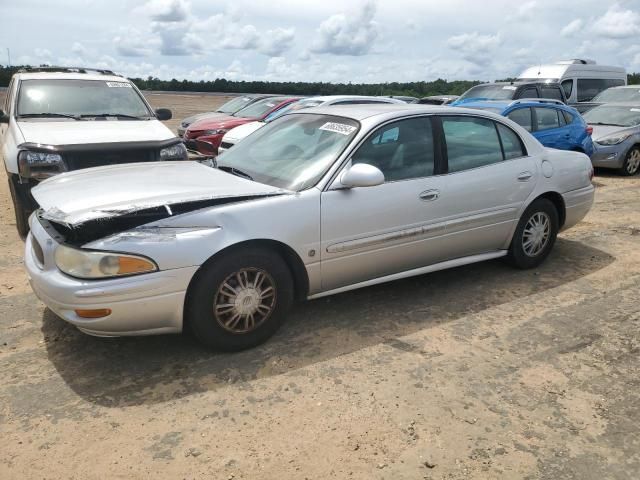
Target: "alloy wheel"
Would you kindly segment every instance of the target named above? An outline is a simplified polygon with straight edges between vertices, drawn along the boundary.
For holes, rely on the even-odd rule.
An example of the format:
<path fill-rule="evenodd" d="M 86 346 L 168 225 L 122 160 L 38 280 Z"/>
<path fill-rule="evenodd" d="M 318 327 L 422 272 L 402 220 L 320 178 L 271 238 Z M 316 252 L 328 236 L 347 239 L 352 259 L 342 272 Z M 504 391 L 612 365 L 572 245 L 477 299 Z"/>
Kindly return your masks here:
<path fill-rule="evenodd" d="M 629 175 L 635 175 L 638 171 L 640 167 L 640 150 L 634 148 L 630 153 L 626 165 L 626 170 Z"/>
<path fill-rule="evenodd" d="M 549 216 L 547 213 L 538 211 L 532 215 L 525 226 L 522 236 L 522 247 L 525 254 L 530 257 L 535 257 L 543 251 L 549 241 L 551 230 L 551 221 Z"/>
<path fill-rule="evenodd" d="M 232 333 L 241 334 L 249 333 L 259 327 L 271 314 L 275 308 L 276 300 L 275 282 L 269 273 L 264 270 L 256 268 L 243 268 L 231 274 L 222 282 L 215 295 L 213 309 L 215 319 L 223 328 Z"/>

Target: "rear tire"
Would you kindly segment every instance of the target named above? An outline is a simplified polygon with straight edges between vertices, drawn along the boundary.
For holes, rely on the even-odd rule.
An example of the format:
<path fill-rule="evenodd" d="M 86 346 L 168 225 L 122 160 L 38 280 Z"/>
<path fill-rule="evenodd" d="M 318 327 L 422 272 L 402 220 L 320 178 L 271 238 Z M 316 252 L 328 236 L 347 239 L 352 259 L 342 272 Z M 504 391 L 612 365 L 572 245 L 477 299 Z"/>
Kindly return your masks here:
<path fill-rule="evenodd" d="M 207 346 L 217 350 L 228 351 L 237 351 L 253 347 L 264 342 L 274 334 L 283 322 L 294 298 L 294 292 L 292 276 L 287 265 L 279 255 L 267 249 L 250 249 L 231 252 L 204 264 L 190 287 L 185 310 L 186 319 L 197 339 Z"/>
<path fill-rule="evenodd" d="M 17 193 L 14 185 L 10 177 L 9 182 L 9 186 L 15 213 L 16 225 L 17 230 L 21 238 L 24 240 L 29 232 L 29 226 L 28 219 L 32 212 L 32 211 L 26 207 Z"/>
<path fill-rule="evenodd" d="M 544 261 L 552 249 L 556 239 L 559 228 L 559 216 L 555 205 L 549 200 L 545 198 L 538 198 L 525 211 L 521 217 L 511 242 L 506 260 L 516 268 L 527 269 L 536 267 Z"/>
<path fill-rule="evenodd" d="M 640 170 L 640 148 L 636 146 L 630 149 L 628 153 L 622 166 L 619 171 L 621 175 L 628 176 L 632 176 L 637 174 Z"/>

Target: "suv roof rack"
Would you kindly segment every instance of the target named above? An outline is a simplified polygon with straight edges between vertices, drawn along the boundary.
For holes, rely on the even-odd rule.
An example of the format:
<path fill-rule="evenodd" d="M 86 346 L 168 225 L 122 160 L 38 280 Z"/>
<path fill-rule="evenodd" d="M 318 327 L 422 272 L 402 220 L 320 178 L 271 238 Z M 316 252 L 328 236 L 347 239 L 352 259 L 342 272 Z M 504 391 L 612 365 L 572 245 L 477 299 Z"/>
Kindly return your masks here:
<path fill-rule="evenodd" d="M 530 102 L 547 103 L 563 105 L 567 105 L 565 103 L 559 100 L 555 99 L 533 98 L 521 98 L 511 102 L 508 106 L 511 106 L 522 103 Z"/>
<path fill-rule="evenodd" d="M 25 67 L 18 70 L 18 73 L 26 73 L 49 72 L 74 73 L 95 73 L 104 75 L 108 75 L 121 76 L 108 69 L 102 69 L 82 67 L 69 67 L 49 66 L 41 67 Z"/>

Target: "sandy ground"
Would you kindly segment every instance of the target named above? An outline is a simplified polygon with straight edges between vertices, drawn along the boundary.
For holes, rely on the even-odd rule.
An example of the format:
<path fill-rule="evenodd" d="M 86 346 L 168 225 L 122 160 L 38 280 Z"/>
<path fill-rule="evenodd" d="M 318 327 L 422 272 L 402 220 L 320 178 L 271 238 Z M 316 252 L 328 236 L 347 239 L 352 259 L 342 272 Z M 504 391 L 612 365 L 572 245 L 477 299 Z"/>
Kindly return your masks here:
<path fill-rule="evenodd" d="M 259 348 L 234 355 L 205 351 L 188 336 L 112 339 L 89 338 L 57 318 L 31 294 L 22 267 L 22 244 L 17 235 L 5 180 L 0 183 L 0 432 L 0 479 L 206 478 L 227 479 L 587 479 L 640 479 L 640 316 L 638 305 L 640 278 L 640 179 L 604 174 L 597 176 L 597 201 L 590 215 L 577 227 L 562 234 L 551 257 L 535 271 L 517 271 L 495 261 L 400 281 L 299 305 L 278 335 Z M 173 108 L 179 118 L 212 98 L 192 99 L 193 105 L 182 107 L 185 97 L 153 96 L 152 103 Z"/>

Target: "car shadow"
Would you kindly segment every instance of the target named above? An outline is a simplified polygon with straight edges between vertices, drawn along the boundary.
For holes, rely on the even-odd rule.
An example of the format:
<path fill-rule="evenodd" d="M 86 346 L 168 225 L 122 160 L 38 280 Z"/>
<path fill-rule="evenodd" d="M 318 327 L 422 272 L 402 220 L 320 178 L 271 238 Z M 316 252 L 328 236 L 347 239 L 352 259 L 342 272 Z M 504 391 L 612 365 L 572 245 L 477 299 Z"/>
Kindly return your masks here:
<path fill-rule="evenodd" d="M 151 337 L 96 338 L 81 333 L 46 309 L 42 325 L 48 357 L 68 386 L 85 400 L 104 406 L 152 404 L 259 378 L 280 374 L 383 342 L 393 342 L 396 338 L 496 306 L 569 283 L 609 265 L 614 257 L 578 242 L 559 238 L 552 253 L 543 266 L 535 270 L 524 271 L 513 269 L 500 261 L 491 261 L 406 279 L 299 304 L 276 336 L 262 346 L 242 352 L 230 354 L 207 351 L 188 335 L 171 335 Z"/>

